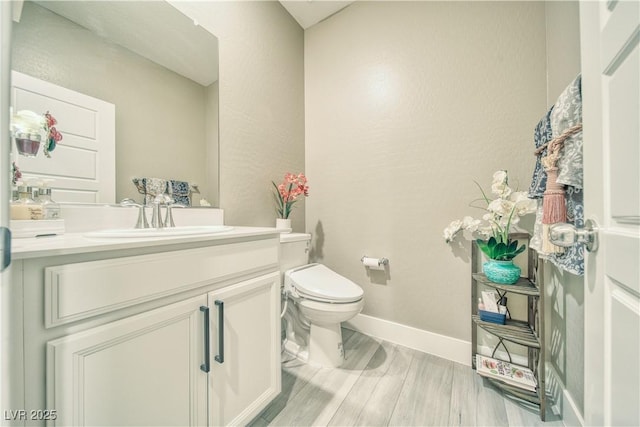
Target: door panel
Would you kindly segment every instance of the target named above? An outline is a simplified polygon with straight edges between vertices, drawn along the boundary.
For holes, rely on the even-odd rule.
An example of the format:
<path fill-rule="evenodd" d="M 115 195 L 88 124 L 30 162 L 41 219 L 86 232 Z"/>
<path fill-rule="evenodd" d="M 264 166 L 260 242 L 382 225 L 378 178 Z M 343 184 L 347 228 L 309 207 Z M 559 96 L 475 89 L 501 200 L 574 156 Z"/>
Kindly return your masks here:
<path fill-rule="evenodd" d="M 58 121 L 56 127 L 63 135 L 63 139 L 51 155 L 53 159 L 45 158 L 41 147 L 37 156 L 32 158 L 20 156 L 14 148 L 13 159 L 23 172 L 24 179 L 33 178 L 41 178 L 52 179 L 52 198 L 59 202 L 90 202 L 115 203 L 115 105 L 24 74 L 12 71 L 12 100 L 14 111 L 29 110 L 39 114 L 49 111 Z"/>
<path fill-rule="evenodd" d="M 279 315 L 280 299 L 279 273 L 272 273 L 215 291 L 209 294 L 209 306 L 211 310 L 212 350 L 214 355 L 223 356 L 223 363 L 212 360 L 210 388 L 210 425 L 244 425 L 253 419 L 280 391 L 280 322 Z M 223 346 L 219 345 L 221 328 L 223 332 Z M 221 309 L 223 314 L 222 324 L 218 321 Z"/>
<path fill-rule="evenodd" d="M 640 156 L 640 145 L 637 138 L 640 133 L 638 117 L 640 113 L 640 88 L 637 76 L 640 75 L 640 50 L 637 45 L 614 74 L 610 78 L 608 91 L 610 99 L 619 100 L 611 105 L 608 118 L 610 138 L 610 163 L 611 217 L 618 222 L 638 222 L 640 218 L 640 169 L 638 168 Z M 633 93 L 637 96 L 627 96 Z"/>
<path fill-rule="evenodd" d="M 640 425 L 640 410 L 638 406 L 638 400 L 640 396 L 640 350 L 640 302 L 637 297 L 629 293 L 614 282 L 610 282 L 608 287 L 611 291 L 609 312 L 611 321 L 606 330 L 610 340 L 607 346 L 611 353 L 608 359 L 615 362 L 610 365 L 610 371 L 606 375 L 610 377 L 605 394 L 611 400 L 604 405 L 610 407 L 611 425 L 627 425 L 636 426 Z M 605 319 L 610 318 L 606 314 Z"/>
<path fill-rule="evenodd" d="M 47 407 L 56 408 L 58 417 L 54 425 L 69 426 L 155 426 L 164 425 L 183 426 L 206 425 L 207 402 L 206 398 L 207 374 L 198 369 L 203 360 L 203 316 L 199 308 L 207 302 L 204 295 L 135 316 L 49 342 L 47 346 Z"/>
<path fill-rule="evenodd" d="M 599 238 L 602 243 L 598 251 L 587 255 L 585 282 L 585 390 L 584 417 L 586 425 L 640 425 L 640 411 L 637 406 L 640 392 L 640 231 L 640 56 L 638 44 L 640 40 L 640 3 L 636 1 L 580 2 L 582 54 L 585 180 L 585 216 L 596 220 L 600 224 Z"/>

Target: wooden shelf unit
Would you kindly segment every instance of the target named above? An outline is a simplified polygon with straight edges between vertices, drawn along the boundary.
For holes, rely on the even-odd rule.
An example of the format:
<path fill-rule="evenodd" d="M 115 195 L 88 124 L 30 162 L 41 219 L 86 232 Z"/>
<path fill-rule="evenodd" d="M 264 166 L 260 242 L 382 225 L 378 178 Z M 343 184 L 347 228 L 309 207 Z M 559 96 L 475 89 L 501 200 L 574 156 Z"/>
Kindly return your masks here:
<path fill-rule="evenodd" d="M 472 367 L 475 368 L 478 339 L 478 327 L 498 338 L 498 342 L 494 347 L 491 357 L 503 359 L 495 356 L 499 347 L 503 348 L 508 357 L 506 361 L 512 363 L 511 354 L 504 342 L 510 342 L 527 348 L 527 367 L 533 371 L 537 381 L 537 389 L 535 393 L 491 378 L 486 378 L 506 393 L 530 403 L 538 406 L 541 420 L 545 421 L 546 410 L 545 375 L 544 310 L 543 262 L 540 262 L 537 252 L 531 248 L 527 248 L 527 276 L 521 278 L 516 284 L 507 285 L 491 282 L 479 269 L 479 259 L 481 252 L 473 241 L 471 262 L 472 266 L 471 282 L 472 290 L 471 294 L 472 310 Z M 500 297 L 510 293 L 527 296 L 527 319 L 508 319 L 505 325 L 483 321 L 479 318 L 477 304 L 481 286 L 495 289 Z M 511 233 L 510 238 L 529 243 L 530 236 L 526 233 Z"/>

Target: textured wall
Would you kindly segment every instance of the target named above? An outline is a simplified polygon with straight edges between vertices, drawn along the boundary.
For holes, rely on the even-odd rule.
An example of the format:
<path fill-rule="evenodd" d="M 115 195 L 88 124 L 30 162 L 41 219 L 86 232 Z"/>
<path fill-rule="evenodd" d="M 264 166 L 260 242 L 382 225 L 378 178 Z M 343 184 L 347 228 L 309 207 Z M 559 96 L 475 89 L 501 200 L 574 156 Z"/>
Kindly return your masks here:
<path fill-rule="evenodd" d="M 305 81 L 306 165 L 314 190 L 307 202 L 307 230 L 314 233 L 313 257 L 360 284 L 365 290 L 365 314 L 468 341 L 470 337 L 470 286 L 469 243 L 454 249 L 444 243 L 441 230 L 453 219 L 477 213 L 467 204 L 480 196 L 473 180 L 489 185 L 493 171 L 507 168 L 513 185 L 528 186 L 534 161 L 531 152 L 533 129 L 546 107 L 545 30 L 544 3 L 517 2 L 357 2 L 305 32 Z M 390 258 L 389 278 L 379 274 L 368 276 L 359 259 L 363 255 Z"/>
<path fill-rule="evenodd" d="M 219 206 L 219 123 L 218 119 L 219 115 L 219 81 L 216 81 L 206 88 L 205 105 L 205 131 L 207 144 L 206 161 L 205 167 L 206 175 L 206 193 L 201 194 L 201 197 L 205 198 L 214 206 Z"/>
<path fill-rule="evenodd" d="M 551 388 L 557 401 L 560 401 L 558 394 L 565 388 L 577 406 L 580 413 L 584 411 L 584 278 L 560 271 L 548 263 L 546 278 L 547 288 L 547 305 L 546 310 L 548 323 L 547 334 L 550 367 L 558 374 L 551 382 Z M 547 39 L 547 68 L 548 80 L 547 103 L 549 107 L 554 104 L 557 98 L 566 87 L 580 72 L 580 47 L 579 6 L 577 1 L 569 2 L 546 2 Z M 562 384 L 555 384 L 555 380 L 560 380 Z"/>
<path fill-rule="evenodd" d="M 13 26 L 12 61 L 13 69 L 73 90 L 116 104 L 116 200 L 126 197 L 141 198 L 130 180 L 135 176 L 150 176 L 179 179 L 199 183 L 203 195 L 216 203 L 216 188 L 209 196 L 205 173 L 205 88 L 117 45 L 110 43 L 68 20 L 30 2 L 25 2 L 21 22 Z"/>
<path fill-rule="evenodd" d="M 220 205 L 225 211 L 225 222 L 229 224 L 260 226 L 274 226 L 276 217 L 270 181 L 280 181 L 286 171 L 299 172 L 304 170 L 304 66 L 303 61 L 304 37 L 303 30 L 277 1 L 235 2 L 179 2 L 171 3 L 216 35 L 219 39 L 220 65 Z M 304 231 L 304 200 L 292 214 L 293 226 L 296 231 Z M 312 180 L 311 195 L 315 191 Z"/>

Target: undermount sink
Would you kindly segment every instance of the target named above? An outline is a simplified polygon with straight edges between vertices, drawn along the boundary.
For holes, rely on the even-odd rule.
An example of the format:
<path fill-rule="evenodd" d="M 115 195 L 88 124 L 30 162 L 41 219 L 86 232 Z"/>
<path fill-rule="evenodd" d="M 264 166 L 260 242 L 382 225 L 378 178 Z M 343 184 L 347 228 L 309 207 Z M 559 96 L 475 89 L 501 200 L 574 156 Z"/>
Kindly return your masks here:
<path fill-rule="evenodd" d="M 157 237 L 166 237 L 210 234 L 226 232 L 232 230 L 233 226 L 215 225 L 209 226 L 187 226 L 163 228 L 129 229 L 108 229 L 84 233 L 84 237 L 105 238 L 134 238 Z"/>

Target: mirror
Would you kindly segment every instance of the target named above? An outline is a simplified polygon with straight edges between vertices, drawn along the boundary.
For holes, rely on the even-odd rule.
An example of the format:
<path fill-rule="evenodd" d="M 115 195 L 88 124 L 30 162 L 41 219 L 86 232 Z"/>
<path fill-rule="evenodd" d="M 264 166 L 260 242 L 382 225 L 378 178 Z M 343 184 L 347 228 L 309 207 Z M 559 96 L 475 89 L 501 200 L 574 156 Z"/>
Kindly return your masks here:
<path fill-rule="evenodd" d="M 185 181 L 197 185 L 200 193 L 193 195 L 192 204 L 197 207 L 203 197 L 215 207 L 218 203 L 218 39 L 165 1 L 25 1 L 18 21 L 12 24 L 12 69 L 31 76 L 114 104 L 116 112 L 116 200 L 130 197 L 142 202 L 143 197 L 132 183 L 133 178 L 152 177 Z M 64 123 L 58 123 L 59 130 L 64 134 Z M 55 152 L 49 161 L 55 162 Z"/>

